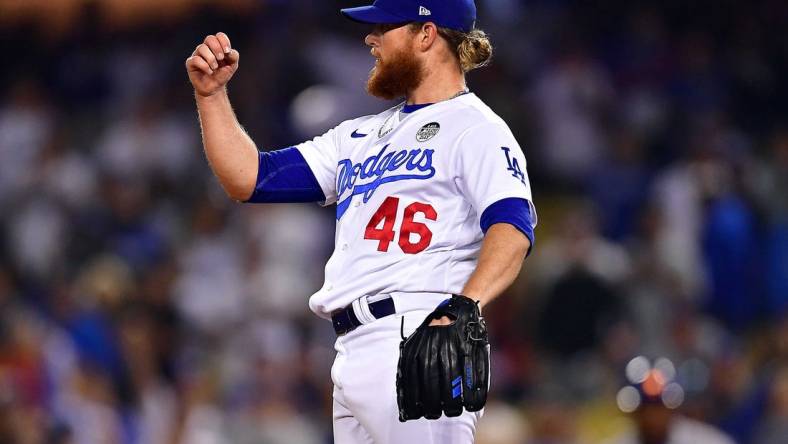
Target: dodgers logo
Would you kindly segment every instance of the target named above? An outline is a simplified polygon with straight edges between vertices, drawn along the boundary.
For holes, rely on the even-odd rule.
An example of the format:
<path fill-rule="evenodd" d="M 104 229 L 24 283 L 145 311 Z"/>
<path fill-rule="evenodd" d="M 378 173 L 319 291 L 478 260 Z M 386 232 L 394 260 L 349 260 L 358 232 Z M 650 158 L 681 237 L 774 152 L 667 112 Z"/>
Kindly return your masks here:
<path fill-rule="evenodd" d="M 338 162 L 337 187 L 338 198 L 337 211 L 337 221 L 341 218 L 348 208 L 353 197 L 357 195 L 363 195 L 363 203 L 368 202 L 379 186 L 388 183 L 405 180 L 425 180 L 435 176 L 435 169 L 432 165 L 432 156 L 435 150 L 418 148 L 409 150 L 387 151 L 391 144 L 386 144 L 379 152 L 358 163 L 353 163 L 348 159 L 344 159 Z"/>

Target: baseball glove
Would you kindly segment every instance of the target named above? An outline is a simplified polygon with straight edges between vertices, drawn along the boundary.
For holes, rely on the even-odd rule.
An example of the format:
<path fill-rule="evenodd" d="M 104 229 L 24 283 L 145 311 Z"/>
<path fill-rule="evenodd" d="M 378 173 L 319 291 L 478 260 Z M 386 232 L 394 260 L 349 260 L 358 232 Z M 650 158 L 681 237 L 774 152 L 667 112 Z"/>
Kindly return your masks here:
<path fill-rule="evenodd" d="M 396 383 L 400 422 L 418 418 L 437 419 L 444 413 L 449 417 L 459 416 L 464 408 L 468 411 L 478 411 L 485 405 L 489 383 L 489 341 L 486 327 L 476 302 L 464 296 L 454 295 L 437 307 L 412 334 L 401 341 Z M 445 326 L 430 326 L 430 321 L 444 317 L 451 318 L 452 324 Z"/>

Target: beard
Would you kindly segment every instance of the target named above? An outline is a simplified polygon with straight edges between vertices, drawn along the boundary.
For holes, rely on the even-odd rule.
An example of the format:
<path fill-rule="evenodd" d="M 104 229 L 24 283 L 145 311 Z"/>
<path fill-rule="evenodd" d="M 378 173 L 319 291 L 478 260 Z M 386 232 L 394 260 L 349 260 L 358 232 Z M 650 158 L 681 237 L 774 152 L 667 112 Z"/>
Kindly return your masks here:
<path fill-rule="evenodd" d="M 406 96 L 411 91 L 418 87 L 424 76 L 424 71 L 423 63 L 411 52 L 401 50 L 391 55 L 387 62 L 382 59 L 371 69 L 367 85 L 367 92 L 371 95 L 386 100 L 391 100 Z"/>

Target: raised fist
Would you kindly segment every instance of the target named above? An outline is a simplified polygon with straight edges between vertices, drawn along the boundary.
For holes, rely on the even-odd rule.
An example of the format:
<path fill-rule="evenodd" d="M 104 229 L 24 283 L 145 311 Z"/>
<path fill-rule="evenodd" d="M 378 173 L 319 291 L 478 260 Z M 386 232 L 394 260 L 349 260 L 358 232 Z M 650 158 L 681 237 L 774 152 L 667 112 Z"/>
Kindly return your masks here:
<path fill-rule="evenodd" d="M 191 56 L 187 58 L 185 64 L 189 78 L 198 95 L 206 97 L 214 94 L 223 89 L 237 70 L 240 56 L 238 51 L 232 48 L 229 38 L 225 33 L 221 32 L 214 35 L 208 35 L 201 44 L 197 46 Z"/>

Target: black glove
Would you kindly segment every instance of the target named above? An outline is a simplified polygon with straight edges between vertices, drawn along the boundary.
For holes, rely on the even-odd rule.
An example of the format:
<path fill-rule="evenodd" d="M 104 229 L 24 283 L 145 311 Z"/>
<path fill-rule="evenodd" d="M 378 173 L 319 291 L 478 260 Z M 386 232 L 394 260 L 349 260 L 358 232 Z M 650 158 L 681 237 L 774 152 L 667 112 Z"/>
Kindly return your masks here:
<path fill-rule="evenodd" d="M 459 416 L 464 408 L 468 411 L 477 411 L 483 408 L 486 401 L 489 382 L 489 343 L 486 326 L 476 303 L 465 296 L 454 295 L 438 306 L 410 336 L 401 341 L 396 384 L 400 422 L 418 418 L 437 419 L 444 413 L 449 417 Z M 429 326 L 430 322 L 445 316 L 453 320 L 450 326 Z"/>

